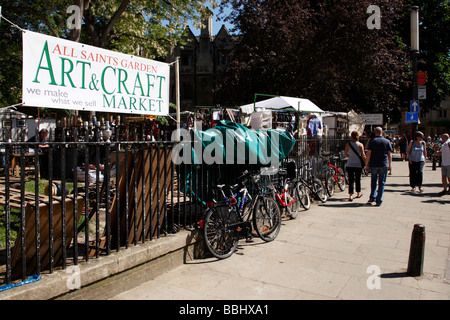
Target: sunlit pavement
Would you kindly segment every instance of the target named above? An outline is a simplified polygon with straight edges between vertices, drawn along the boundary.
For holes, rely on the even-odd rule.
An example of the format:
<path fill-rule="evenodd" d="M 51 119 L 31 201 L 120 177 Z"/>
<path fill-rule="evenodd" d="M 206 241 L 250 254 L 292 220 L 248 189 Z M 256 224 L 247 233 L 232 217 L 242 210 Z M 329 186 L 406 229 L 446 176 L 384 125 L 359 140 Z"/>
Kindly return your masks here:
<path fill-rule="evenodd" d="M 450 296 L 450 195 L 438 196 L 441 189 L 441 167 L 432 170 L 432 162 L 425 163 L 423 193 L 410 191 L 407 162 L 402 162 L 396 153 L 393 163 L 392 175 L 388 176 L 383 204 L 379 207 L 367 204 L 370 187 L 370 177 L 362 177 L 363 197 L 348 203 L 347 192 L 338 192 L 324 204 L 314 203 L 309 211 L 301 211 L 296 220 L 284 220 L 280 233 L 274 242 L 264 243 L 257 239 L 252 244 L 241 241 L 237 252 L 226 260 L 206 259 L 196 259 L 167 272 L 133 289 L 118 295 L 112 299 L 208 300 L 213 299 L 238 300 L 244 299 L 257 300 L 342 299 L 348 300 L 371 299 L 404 299 L 408 300 L 431 299 L 448 300 Z M 423 276 L 411 277 L 406 274 L 412 233 L 415 224 L 424 224 L 426 234 Z"/>

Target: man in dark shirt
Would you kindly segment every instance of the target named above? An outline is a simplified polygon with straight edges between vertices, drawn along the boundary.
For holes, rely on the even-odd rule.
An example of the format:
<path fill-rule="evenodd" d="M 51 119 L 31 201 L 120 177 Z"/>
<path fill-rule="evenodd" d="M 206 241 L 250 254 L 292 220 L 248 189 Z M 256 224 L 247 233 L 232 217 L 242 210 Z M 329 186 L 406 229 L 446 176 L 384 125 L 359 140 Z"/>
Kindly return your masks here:
<path fill-rule="evenodd" d="M 47 129 L 46 130 L 45 128 L 40 130 L 37 136 L 36 135 L 28 139 L 27 142 L 40 142 L 40 145 L 39 143 L 38 148 L 39 152 L 43 152 L 47 150 L 48 150 L 47 138 L 49 133 Z M 36 139 L 37 137 L 37 141 Z"/>
<path fill-rule="evenodd" d="M 382 198 L 386 181 L 388 170 L 391 171 L 392 154 L 393 150 L 390 141 L 382 136 L 382 127 L 378 127 L 374 129 L 375 137 L 371 139 L 368 145 L 368 151 L 366 157 L 366 171 L 371 171 L 371 191 L 368 203 L 372 203 L 375 202 L 377 206 L 380 206 L 382 202 Z"/>

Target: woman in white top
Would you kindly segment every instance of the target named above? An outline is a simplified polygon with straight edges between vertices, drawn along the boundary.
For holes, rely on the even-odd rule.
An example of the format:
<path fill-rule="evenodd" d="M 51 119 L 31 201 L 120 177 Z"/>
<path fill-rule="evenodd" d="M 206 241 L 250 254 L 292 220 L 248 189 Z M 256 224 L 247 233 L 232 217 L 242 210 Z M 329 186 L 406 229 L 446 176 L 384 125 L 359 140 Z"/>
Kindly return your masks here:
<path fill-rule="evenodd" d="M 361 189 L 361 176 L 365 161 L 365 155 L 364 148 L 363 144 L 359 142 L 359 133 L 356 131 L 352 131 L 351 134 L 352 141 L 348 142 L 345 147 L 345 151 L 344 153 L 347 158 L 347 168 L 349 183 L 349 196 L 348 201 L 353 201 L 354 185 L 357 193 L 356 198 L 360 198 L 362 196 Z"/>
<path fill-rule="evenodd" d="M 423 176 L 423 171 L 425 160 L 427 156 L 426 145 L 425 141 L 423 141 L 424 137 L 423 132 L 417 131 L 414 139 L 409 145 L 407 150 L 409 162 L 409 171 L 411 191 L 415 191 L 415 188 L 418 187 L 420 192 L 423 192 L 422 186 Z"/>
<path fill-rule="evenodd" d="M 437 146 L 435 146 L 435 150 L 441 157 L 442 162 L 441 163 L 442 179 L 443 189 L 439 194 L 439 195 L 443 195 L 447 193 L 450 194 L 450 141 L 449 134 L 446 133 L 442 135 L 442 141 L 443 143 L 440 149 L 441 150 L 437 150 Z M 449 187 L 447 191 L 447 189 L 448 185 Z"/>

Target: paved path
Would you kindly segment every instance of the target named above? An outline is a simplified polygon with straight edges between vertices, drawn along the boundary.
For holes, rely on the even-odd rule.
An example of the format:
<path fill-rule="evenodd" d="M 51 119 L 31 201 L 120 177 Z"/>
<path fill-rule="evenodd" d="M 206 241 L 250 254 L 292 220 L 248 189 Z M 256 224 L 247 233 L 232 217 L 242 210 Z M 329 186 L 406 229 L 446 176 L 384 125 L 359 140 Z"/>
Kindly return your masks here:
<path fill-rule="evenodd" d="M 438 196 L 438 192 L 442 190 L 439 166 L 434 172 L 430 162 L 426 164 L 424 172 L 424 193 L 411 193 L 408 183 L 408 170 L 406 162 L 394 161 L 392 175 L 388 177 L 383 204 L 380 208 L 366 204 L 370 188 L 370 177 L 364 177 L 362 183 L 364 196 L 351 202 L 347 202 L 347 192 L 338 192 L 324 204 L 313 204 L 309 211 L 302 211 L 296 220 L 284 220 L 279 236 L 272 243 L 263 243 L 257 240 L 251 244 L 241 242 L 238 251 L 227 260 L 203 259 L 191 261 L 133 289 L 118 295 L 112 299 L 151 300 L 155 299 L 174 300 L 186 299 L 195 300 L 214 299 L 237 300 L 248 299 L 252 300 L 343 299 L 439 299 L 450 300 L 450 195 Z M 412 229 L 418 222 L 426 227 L 426 244 L 424 264 L 424 275 L 420 277 L 410 277 L 406 275 Z"/>

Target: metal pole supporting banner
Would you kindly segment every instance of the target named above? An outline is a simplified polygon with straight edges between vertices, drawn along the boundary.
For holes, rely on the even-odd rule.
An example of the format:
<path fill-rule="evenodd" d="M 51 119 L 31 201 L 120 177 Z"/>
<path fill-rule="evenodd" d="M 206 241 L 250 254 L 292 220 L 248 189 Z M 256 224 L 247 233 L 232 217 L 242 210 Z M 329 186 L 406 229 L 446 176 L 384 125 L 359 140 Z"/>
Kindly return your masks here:
<path fill-rule="evenodd" d="M 176 114 L 177 120 L 176 118 L 177 126 L 177 132 L 176 137 L 177 141 L 180 141 L 180 93 L 180 88 L 179 69 L 179 57 L 177 57 L 176 60 L 175 72 L 176 94 Z"/>

